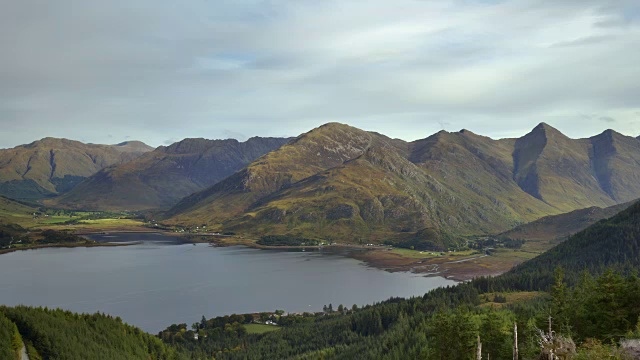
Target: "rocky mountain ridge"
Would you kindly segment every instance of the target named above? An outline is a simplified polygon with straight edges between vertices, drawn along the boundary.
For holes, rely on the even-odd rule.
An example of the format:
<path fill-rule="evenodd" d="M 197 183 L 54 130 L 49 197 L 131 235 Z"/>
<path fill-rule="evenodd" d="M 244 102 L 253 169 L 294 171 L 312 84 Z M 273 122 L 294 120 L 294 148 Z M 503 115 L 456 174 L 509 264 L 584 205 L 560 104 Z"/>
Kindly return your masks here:
<path fill-rule="evenodd" d="M 166 214 L 167 222 L 180 225 L 201 224 L 255 236 L 271 233 L 334 239 L 345 238 L 379 241 L 389 238 L 404 239 L 435 233 L 427 229 L 459 235 L 501 232 L 542 217 L 593 206 L 606 207 L 640 198 L 640 140 L 609 130 L 588 139 L 571 139 L 543 122 L 522 138 L 494 140 L 466 130 L 455 132 L 443 131 L 421 140 L 406 142 L 333 122 L 303 134 L 285 146 L 267 154 L 240 171 L 209 188 L 185 198 Z"/>

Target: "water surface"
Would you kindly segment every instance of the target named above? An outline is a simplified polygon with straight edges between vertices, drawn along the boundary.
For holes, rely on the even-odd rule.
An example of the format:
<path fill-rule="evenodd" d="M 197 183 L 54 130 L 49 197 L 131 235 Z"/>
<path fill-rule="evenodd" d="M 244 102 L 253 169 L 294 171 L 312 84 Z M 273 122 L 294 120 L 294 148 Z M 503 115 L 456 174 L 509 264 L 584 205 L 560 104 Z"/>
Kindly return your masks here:
<path fill-rule="evenodd" d="M 179 244 L 169 237 L 145 234 L 141 235 L 106 235 L 97 240 L 118 241 L 143 240 L 138 244 L 120 247 L 70 248 L 51 248 L 14 252 L 0 256 L 0 304 L 58 307 L 77 312 L 103 312 L 116 316 L 151 333 L 156 333 L 173 323 L 194 323 L 204 315 L 208 318 L 222 315 L 283 309 L 290 312 L 321 311 L 323 305 L 332 303 L 335 310 L 340 303 L 346 306 L 370 304 L 393 297 L 407 297 L 421 295 L 435 287 L 455 284 L 450 280 L 438 277 L 426 277 L 409 273 L 390 273 L 365 266 L 362 262 L 326 251 L 318 252 L 294 252 L 258 250 L 242 247 L 212 247 L 207 244 Z"/>

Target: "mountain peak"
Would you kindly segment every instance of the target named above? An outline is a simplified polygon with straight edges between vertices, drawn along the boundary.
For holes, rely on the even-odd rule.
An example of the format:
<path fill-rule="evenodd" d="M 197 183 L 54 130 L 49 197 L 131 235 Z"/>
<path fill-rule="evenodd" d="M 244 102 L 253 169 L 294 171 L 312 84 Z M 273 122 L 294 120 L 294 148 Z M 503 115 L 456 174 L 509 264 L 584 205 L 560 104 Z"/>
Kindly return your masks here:
<path fill-rule="evenodd" d="M 527 134 L 521 139 L 534 138 L 550 140 L 552 139 L 556 141 L 559 140 L 571 140 L 567 136 L 555 128 L 546 123 L 542 122 L 536 126 L 532 131 Z"/>
<path fill-rule="evenodd" d="M 604 137 L 611 138 L 617 137 L 621 137 L 625 136 L 616 131 L 611 129 L 608 129 L 595 136 L 596 137 Z"/>
<path fill-rule="evenodd" d="M 154 148 L 148 145 L 141 141 L 134 140 L 130 141 L 127 141 L 119 143 L 113 146 L 118 150 L 120 151 L 135 152 L 147 152 L 153 150 Z"/>
<path fill-rule="evenodd" d="M 48 137 L 44 137 L 43 139 L 37 140 L 25 145 L 20 145 L 28 148 L 32 148 L 40 146 L 58 146 L 62 144 L 80 143 L 76 141 L 63 138 Z"/>
<path fill-rule="evenodd" d="M 562 134 L 560 131 L 555 128 L 544 122 L 540 122 L 532 131 L 533 132 L 544 132 L 548 134 L 553 134 L 555 133 Z"/>
<path fill-rule="evenodd" d="M 319 132 L 325 132 L 330 131 L 328 132 L 337 131 L 347 131 L 360 130 L 360 129 L 353 127 L 349 125 L 337 122 L 330 122 L 322 125 L 309 131 L 307 134 Z"/>

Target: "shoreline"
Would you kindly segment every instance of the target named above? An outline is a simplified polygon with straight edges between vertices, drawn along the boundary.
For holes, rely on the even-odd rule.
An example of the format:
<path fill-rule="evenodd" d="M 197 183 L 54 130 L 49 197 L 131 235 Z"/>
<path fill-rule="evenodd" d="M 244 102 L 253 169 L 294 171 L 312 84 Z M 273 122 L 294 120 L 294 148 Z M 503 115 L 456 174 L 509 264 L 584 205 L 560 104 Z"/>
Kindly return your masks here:
<path fill-rule="evenodd" d="M 96 242 L 94 243 L 71 243 L 49 244 L 42 244 L 25 247 L 5 249 L 0 250 L 0 255 L 20 251 L 34 250 L 48 248 L 62 248 L 93 247 L 112 247 L 134 245 L 134 243 L 104 243 Z"/>
<path fill-rule="evenodd" d="M 458 256 L 418 257 L 405 256 L 390 251 L 389 247 L 348 244 L 343 244 L 304 246 L 276 246 L 260 245 L 256 243 L 256 239 L 235 236 L 191 233 L 178 233 L 162 229 L 142 228 L 126 228 L 124 229 L 98 229 L 94 230 L 84 229 L 74 233 L 90 240 L 91 235 L 144 234 L 157 234 L 174 238 L 184 243 L 190 244 L 205 243 L 220 247 L 239 246 L 262 250 L 311 250 L 315 251 L 330 250 L 342 251 L 344 256 L 361 261 L 367 266 L 390 272 L 409 272 L 430 277 L 440 277 L 451 280 L 462 282 L 481 276 L 497 276 L 511 269 L 517 262 L 509 261 L 505 262 L 492 256 L 482 255 L 463 257 Z M 4 249 L 0 251 L 0 255 L 18 251 L 57 247 L 73 248 L 80 247 L 127 246 L 136 244 L 139 242 L 104 242 L 92 240 L 96 243 L 41 244 L 23 248 Z"/>

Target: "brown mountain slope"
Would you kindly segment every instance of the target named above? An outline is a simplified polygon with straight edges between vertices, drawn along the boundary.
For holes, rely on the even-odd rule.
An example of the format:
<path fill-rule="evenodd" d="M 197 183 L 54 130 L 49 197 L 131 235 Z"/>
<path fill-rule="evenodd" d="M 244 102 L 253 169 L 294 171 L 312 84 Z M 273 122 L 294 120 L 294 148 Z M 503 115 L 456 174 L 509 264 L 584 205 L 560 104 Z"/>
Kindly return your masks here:
<path fill-rule="evenodd" d="M 39 199 L 68 191 L 83 179 L 95 173 L 105 167 L 130 161 L 153 149 L 140 142 L 135 141 L 114 145 L 106 145 L 86 144 L 73 140 L 49 138 L 44 139 L 10 149 L 0 150 L 0 194 L 19 199 Z"/>
<path fill-rule="evenodd" d="M 332 239 L 413 239 L 435 233 L 458 234 L 496 233 L 542 217 L 589 206 L 602 206 L 630 200 L 630 196 L 640 197 L 640 190 L 633 184 L 640 171 L 640 165 L 634 162 L 640 154 L 640 141 L 612 132 L 607 132 L 589 139 L 570 139 L 546 124 L 541 124 L 523 138 L 496 140 L 474 134 L 466 130 L 456 133 L 441 132 L 425 139 L 409 143 L 339 124 L 328 124 L 302 135 L 287 145 L 260 158 L 244 169 L 210 188 L 185 198 L 167 213 L 169 223 L 188 225 L 205 223 L 226 230 L 254 235 L 281 234 Z M 617 186 L 603 186 L 607 182 Z"/>
<path fill-rule="evenodd" d="M 443 184 L 467 205 L 474 204 L 479 217 L 483 217 L 493 228 L 510 227 L 522 221 L 528 221 L 550 213 L 559 213 L 556 209 L 536 199 L 528 193 L 522 191 L 513 180 L 513 150 L 515 141 L 511 139 L 495 140 L 475 134 L 466 129 L 456 133 L 441 132 L 426 139 L 413 142 L 410 160 Z"/>
<path fill-rule="evenodd" d="M 195 217 L 206 217 L 211 221 L 218 222 L 240 214 L 256 201 L 279 190 L 322 171 L 339 165 L 362 154 L 377 135 L 344 125 L 332 123 L 320 127 L 300 136 L 278 149 L 261 157 L 242 170 L 208 189 L 192 195 L 180 201 L 168 214 L 176 215 L 180 213 L 194 212 Z M 188 221 L 187 218 L 178 221 Z"/>
<path fill-rule="evenodd" d="M 449 186 L 439 181 L 399 154 L 397 150 L 382 139 L 376 139 L 363 154 L 342 164 L 305 179 L 271 195 L 262 198 L 251 205 L 242 216 L 225 222 L 225 229 L 257 235 L 268 233 L 287 233 L 307 237 L 319 237 L 327 239 L 351 239 L 356 238 L 376 241 L 408 239 L 434 233 L 425 230 L 434 229 L 449 232 L 454 229 L 458 233 L 472 233 L 480 229 L 487 231 L 517 223 L 503 207 L 467 198 L 463 194 L 457 193 Z M 437 241 L 428 237 L 425 241 Z"/>
<path fill-rule="evenodd" d="M 256 137 L 243 142 L 231 139 L 226 140 L 186 139 L 166 147 L 162 146 L 129 163 L 104 169 L 84 181 L 71 191 L 59 197 L 47 201 L 48 205 L 66 208 L 104 210 L 138 210 L 170 206 L 174 204 L 183 197 L 212 185 L 237 171 L 260 156 L 285 144 L 290 139 L 280 138 L 260 138 Z"/>

